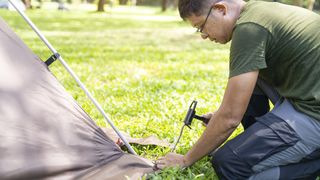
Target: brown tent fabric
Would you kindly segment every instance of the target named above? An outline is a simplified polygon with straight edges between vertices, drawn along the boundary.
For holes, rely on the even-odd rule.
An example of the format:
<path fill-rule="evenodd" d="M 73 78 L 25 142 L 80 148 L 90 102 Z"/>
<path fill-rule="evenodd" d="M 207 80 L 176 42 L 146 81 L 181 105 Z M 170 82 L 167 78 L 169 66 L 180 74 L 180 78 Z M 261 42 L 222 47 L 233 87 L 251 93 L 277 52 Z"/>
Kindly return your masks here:
<path fill-rule="evenodd" d="M 0 17 L 0 179 L 114 179 L 137 178 L 144 174 L 152 171 L 152 163 L 149 161 L 140 157 L 124 153 L 119 148 L 94 122 L 65 90 L 50 72 L 46 66 L 10 29 Z"/>

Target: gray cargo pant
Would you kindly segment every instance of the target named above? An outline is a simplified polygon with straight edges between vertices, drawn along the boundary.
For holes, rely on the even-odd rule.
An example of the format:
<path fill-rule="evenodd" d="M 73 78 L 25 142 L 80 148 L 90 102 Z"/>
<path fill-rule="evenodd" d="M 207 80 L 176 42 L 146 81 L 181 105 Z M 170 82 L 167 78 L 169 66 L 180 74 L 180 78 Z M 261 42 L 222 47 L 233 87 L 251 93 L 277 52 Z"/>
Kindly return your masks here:
<path fill-rule="evenodd" d="M 315 179 L 320 172 L 320 121 L 314 119 L 296 110 L 287 99 L 282 98 L 269 86 L 262 81 L 258 79 L 257 86 L 252 96 L 246 113 L 242 121 L 245 131 L 233 139 L 229 141 L 212 155 L 212 164 L 219 178 L 232 180 L 239 179 L 261 180 L 294 179 Z M 274 108 L 269 112 L 269 99 L 275 104 Z"/>

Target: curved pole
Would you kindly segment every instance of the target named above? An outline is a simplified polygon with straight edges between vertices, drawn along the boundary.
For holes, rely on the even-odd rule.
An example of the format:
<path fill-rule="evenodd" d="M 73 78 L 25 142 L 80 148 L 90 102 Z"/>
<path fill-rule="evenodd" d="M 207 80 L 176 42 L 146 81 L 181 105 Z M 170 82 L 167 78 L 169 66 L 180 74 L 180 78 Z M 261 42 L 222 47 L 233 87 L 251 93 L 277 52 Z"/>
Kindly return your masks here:
<path fill-rule="evenodd" d="M 69 73 L 75 80 L 81 88 L 86 94 L 88 98 L 92 101 L 95 106 L 100 112 L 103 116 L 104 118 L 117 134 L 121 139 L 124 143 L 128 149 L 131 154 L 137 155 L 136 153 L 125 138 L 115 126 L 111 120 L 108 117 L 100 105 L 91 94 L 77 76 L 73 71 L 63 59 L 61 55 L 57 57 L 59 60 L 65 68 Z M 50 43 L 41 33 L 39 30 L 33 23 L 26 15 L 26 14 L 17 7 L 12 0 L 9 0 L 9 1 L 13 6 L 36 33 L 40 38 L 47 46 L 52 52 L 54 54 L 58 54 L 58 53 Z"/>

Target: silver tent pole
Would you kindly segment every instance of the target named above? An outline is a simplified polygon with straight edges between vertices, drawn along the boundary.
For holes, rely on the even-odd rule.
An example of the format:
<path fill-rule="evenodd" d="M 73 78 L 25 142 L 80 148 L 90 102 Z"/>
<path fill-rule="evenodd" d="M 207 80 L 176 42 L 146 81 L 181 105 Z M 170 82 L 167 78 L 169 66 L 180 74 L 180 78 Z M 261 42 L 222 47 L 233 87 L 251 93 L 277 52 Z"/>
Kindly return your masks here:
<path fill-rule="evenodd" d="M 25 13 L 18 8 L 12 0 L 8 0 L 18 12 L 31 27 L 37 34 L 40 38 L 47 46 L 52 52 L 54 55 L 58 54 L 58 58 L 59 60 L 63 65 L 69 73 L 75 80 L 82 89 L 100 112 L 104 117 L 104 118 L 110 125 L 121 139 L 124 143 L 128 149 L 132 154 L 137 155 L 136 153 L 125 138 L 119 131 L 108 117 L 100 105 L 91 94 L 77 76 L 73 71 L 58 53 L 50 43 L 41 33 L 38 28 L 34 25 L 32 21 L 27 17 Z"/>

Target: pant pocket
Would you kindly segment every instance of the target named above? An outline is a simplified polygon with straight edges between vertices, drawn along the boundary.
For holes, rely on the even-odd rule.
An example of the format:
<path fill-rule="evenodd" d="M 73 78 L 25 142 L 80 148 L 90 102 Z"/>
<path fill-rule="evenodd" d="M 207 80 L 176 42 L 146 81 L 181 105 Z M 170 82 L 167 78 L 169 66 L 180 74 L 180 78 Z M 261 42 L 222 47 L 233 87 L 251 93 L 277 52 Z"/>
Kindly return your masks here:
<path fill-rule="evenodd" d="M 253 166 L 257 164 L 261 161 L 265 159 L 278 152 L 282 151 L 295 144 L 299 139 L 295 131 L 283 120 L 277 116 L 271 113 L 267 113 L 267 114 L 261 117 L 257 118 L 257 122 L 251 126 L 241 134 L 232 140 L 225 144 L 230 147 L 237 156 L 242 160 L 251 166 Z"/>

